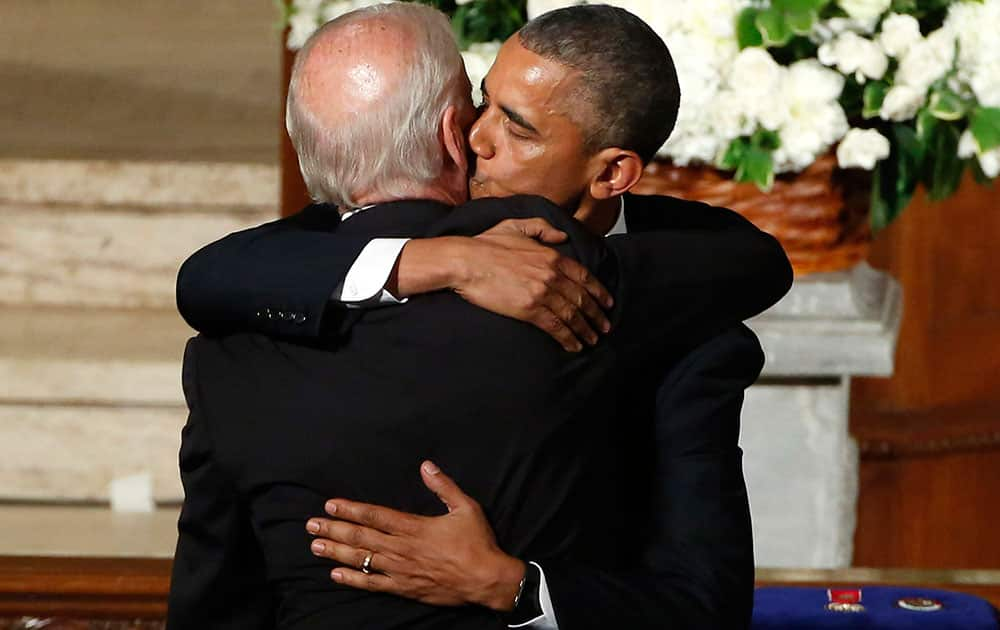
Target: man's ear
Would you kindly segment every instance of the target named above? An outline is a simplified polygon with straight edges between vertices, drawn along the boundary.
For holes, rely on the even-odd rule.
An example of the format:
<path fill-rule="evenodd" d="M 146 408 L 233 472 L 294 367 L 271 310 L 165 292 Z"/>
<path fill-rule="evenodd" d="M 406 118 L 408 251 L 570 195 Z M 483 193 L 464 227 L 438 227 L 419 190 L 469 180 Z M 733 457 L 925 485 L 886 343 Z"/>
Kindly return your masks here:
<path fill-rule="evenodd" d="M 600 169 L 596 177 L 591 181 L 590 194 L 595 200 L 603 200 L 623 194 L 635 186 L 642 177 L 644 165 L 637 153 L 619 148 L 608 148 L 599 152 L 595 157 Z"/>
<path fill-rule="evenodd" d="M 465 134 L 458 120 L 458 110 L 453 104 L 447 108 L 442 118 L 442 139 L 445 150 L 451 161 L 463 174 L 468 172 L 468 157 Z"/>

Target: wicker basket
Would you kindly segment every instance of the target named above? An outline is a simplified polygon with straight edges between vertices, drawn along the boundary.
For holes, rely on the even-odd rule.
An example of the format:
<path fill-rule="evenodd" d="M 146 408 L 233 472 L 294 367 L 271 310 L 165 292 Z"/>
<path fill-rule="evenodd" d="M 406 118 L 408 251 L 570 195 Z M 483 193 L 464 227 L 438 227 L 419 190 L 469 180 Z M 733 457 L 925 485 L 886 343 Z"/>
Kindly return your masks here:
<path fill-rule="evenodd" d="M 709 167 L 680 167 L 667 162 L 655 162 L 649 165 L 634 193 L 666 195 L 705 202 L 737 211 L 761 228 L 775 236 L 785 248 L 797 276 L 813 273 L 843 270 L 866 258 L 871 238 L 868 217 L 872 181 L 870 171 L 838 169 L 836 158 L 832 153 L 822 156 L 802 173 L 777 176 L 771 192 L 763 193 L 753 184 L 734 182 L 727 174 Z"/>

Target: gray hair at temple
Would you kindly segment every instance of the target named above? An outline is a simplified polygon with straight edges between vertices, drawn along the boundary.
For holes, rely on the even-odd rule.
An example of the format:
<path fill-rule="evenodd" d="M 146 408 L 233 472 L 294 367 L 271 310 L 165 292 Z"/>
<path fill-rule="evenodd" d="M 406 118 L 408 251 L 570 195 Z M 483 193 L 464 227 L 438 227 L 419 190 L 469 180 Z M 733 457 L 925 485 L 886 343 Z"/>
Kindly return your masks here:
<path fill-rule="evenodd" d="M 675 66 L 667 45 L 642 19 L 623 9 L 606 5 L 586 5 L 557 9 L 538 16 L 523 27 L 518 34 L 522 46 L 538 55 L 581 72 L 581 81 L 573 97 L 586 105 L 584 114 L 572 114 L 583 132 L 586 146 L 591 151 L 612 147 L 635 151 L 645 163 L 651 160 L 671 134 L 676 123 L 680 104 L 680 86 Z"/>
<path fill-rule="evenodd" d="M 439 11 L 421 4 L 397 2 L 370 6 L 343 15 L 321 27 L 299 51 L 293 66 L 286 107 L 286 127 L 299 159 L 300 169 L 310 195 L 316 202 L 334 204 L 344 209 L 356 206 L 356 195 L 362 192 L 378 195 L 385 200 L 406 198 L 413 190 L 436 179 L 441 173 L 444 163 L 443 150 L 439 134 L 442 116 L 449 106 L 458 104 L 462 79 L 466 77 L 463 62 L 447 17 Z M 370 20 L 388 21 L 413 37 L 413 50 L 400 50 L 399 55 L 405 55 L 410 68 L 390 95 L 348 124 L 327 126 L 299 98 L 303 66 L 318 42 L 340 28 Z"/>

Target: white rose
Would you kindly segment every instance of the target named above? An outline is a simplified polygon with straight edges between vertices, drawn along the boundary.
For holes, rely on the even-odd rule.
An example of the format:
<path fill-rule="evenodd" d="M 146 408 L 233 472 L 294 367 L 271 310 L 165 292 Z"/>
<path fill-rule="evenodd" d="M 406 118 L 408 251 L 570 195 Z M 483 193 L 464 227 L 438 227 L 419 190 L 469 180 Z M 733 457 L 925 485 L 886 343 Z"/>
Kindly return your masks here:
<path fill-rule="evenodd" d="M 887 54 L 893 57 L 900 57 L 906 53 L 912 45 L 922 39 L 918 20 L 911 15 L 894 13 L 889 15 L 882 23 L 881 32 L 878 37 L 878 42 Z"/>
<path fill-rule="evenodd" d="M 894 121 L 904 121 L 912 119 L 925 101 L 926 89 L 922 90 L 901 83 L 889 89 L 884 98 L 879 114 L 882 119 Z"/>
<path fill-rule="evenodd" d="M 460 6 L 468 4 L 472 2 L 474 0 L 456 0 L 456 5 Z"/>
<path fill-rule="evenodd" d="M 951 30 L 943 27 L 933 32 L 926 38 L 912 44 L 900 61 L 895 77 L 895 83 L 908 85 L 925 93 L 929 86 L 951 69 L 954 63 L 955 38 Z"/>
<path fill-rule="evenodd" d="M 468 50 L 462 52 L 466 70 L 472 85 L 472 92 L 473 102 L 477 104 L 482 101 L 481 84 L 492 66 L 502 44 L 501 42 L 473 43 Z"/>
<path fill-rule="evenodd" d="M 852 18 L 862 20 L 869 20 L 876 19 L 888 10 L 891 5 L 891 0 L 839 0 L 838 3 L 848 14 Z"/>
<path fill-rule="evenodd" d="M 881 79 L 888 68 L 888 58 L 880 46 L 871 40 L 862 37 L 853 32 L 849 31 L 840 35 L 835 39 L 820 46 L 818 53 L 818 60 L 826 66 L 836 66 L 840 72 L 847 75 L 854 73 L 859 83 L 864 83 L 866 78 Z"/>
<path fill-rule="evenodd" d="M 877 162 L 888 157 L 890 153 L 890 141 L 875 129 L 860 129 L 856 128 L 849 130 L 837 148 L 837 157 L 840 168 L 861 168 L 867 170 L 872 170 Z"/>
<path fill-rule="evenodd" d="M 527 16 L 529 20 L 553 10 L 570 6 L 575 6 L 583 4 L 585 0 L 528 0 L 527 5 Z"/>

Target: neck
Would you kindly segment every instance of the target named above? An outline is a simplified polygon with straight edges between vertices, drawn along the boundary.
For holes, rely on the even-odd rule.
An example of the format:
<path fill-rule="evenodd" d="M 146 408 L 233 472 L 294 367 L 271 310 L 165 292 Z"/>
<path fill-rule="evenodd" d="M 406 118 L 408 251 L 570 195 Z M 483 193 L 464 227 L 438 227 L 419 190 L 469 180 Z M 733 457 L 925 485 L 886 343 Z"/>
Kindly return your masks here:
<path fill-rule="evenodd" d="M 378 193 L 368 193 L 359 195 L 356 199 L 357 206 L 364 206 L 403 200 L 429 200 L 456 207 L 467 200 L 441 182 L 433 182 L 428 185 L 415 185 L 411 187 L 406 187 L 404 195 L 398 196 L 389 196 Z"/>
<path fill-rule="evenodd" d="M 578 209 L 573 216 L 582 223 L 590 231 L 597 236 L 604 236 L 612 229 L 617 221 L 621 203 L 621 199 L 617 196 L 599 201 L 587 195 L 581 202 Z"/>

